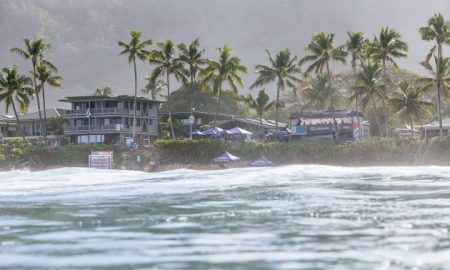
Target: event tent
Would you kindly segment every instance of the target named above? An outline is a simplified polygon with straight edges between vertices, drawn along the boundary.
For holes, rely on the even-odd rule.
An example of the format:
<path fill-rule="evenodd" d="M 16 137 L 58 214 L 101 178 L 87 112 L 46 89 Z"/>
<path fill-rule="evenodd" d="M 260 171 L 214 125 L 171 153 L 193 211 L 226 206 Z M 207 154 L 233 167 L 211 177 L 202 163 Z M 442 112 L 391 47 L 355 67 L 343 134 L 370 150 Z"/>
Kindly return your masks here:
<path fill-rule="evenodd" d="M 237 127 L 227 130 L 229 134 L 238 135 L 252 135 L 253 133 L 241 128 Z"/>
<path fill-rule="evenodd" d="M 212 161 L 218 163 L 225 163 L 240 160 L 240 158 L 231 154 L 226 151 L 225 152 L 213 159 Z"/>
<path fill-rule="evenodd" d="M 251 165 L 252 166 L 273 166 L 273 162 L 268 159 L 263 155 L 264 156 L 262 156 L 258 159 L 252 162 Z"/>

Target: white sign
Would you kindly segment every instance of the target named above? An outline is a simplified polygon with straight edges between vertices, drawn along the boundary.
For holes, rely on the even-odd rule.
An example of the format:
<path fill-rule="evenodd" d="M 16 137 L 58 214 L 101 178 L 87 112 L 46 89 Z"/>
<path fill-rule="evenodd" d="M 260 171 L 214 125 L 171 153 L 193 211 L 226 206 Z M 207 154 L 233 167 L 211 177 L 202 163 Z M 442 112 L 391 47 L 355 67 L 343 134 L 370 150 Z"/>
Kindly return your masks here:
<path fill-rule="evenodd" d="M 98 151 L 96 152 L 92 152 L 92 153 L 89 157 L 89 168 L 106 169 L 112 169 L 113 157 L 113 152 L 102 151 Z"/>

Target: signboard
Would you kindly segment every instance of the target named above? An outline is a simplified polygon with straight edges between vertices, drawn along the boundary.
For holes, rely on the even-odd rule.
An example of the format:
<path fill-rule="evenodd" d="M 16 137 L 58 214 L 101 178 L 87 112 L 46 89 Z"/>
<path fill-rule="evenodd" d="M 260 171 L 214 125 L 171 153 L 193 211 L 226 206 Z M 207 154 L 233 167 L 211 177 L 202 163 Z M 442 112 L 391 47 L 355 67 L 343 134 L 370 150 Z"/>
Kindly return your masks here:
<path fill-rule="evenodd" d="M 295 126 L 294 128 L 296 136 L 297 135 L 305 135 L 307 134 L 307 130 L 306 126 L 298 125 L 300 126 Z"/>
<path fill-rule="evenodd" d="M 340 131 L 345 132 L 352 132 L 352 124 L 341 124 L 339 125 Z"/>
<path fill-rule="evenodd" d="M 330 124 L 320 124 L 316 125 L 308 125 L 307 128 L 307 134 L 310 135 L 315 135 L 328 134 L 332 134 L 332 125 Z"/>
<path fill-rule="evenodd" d="M 89 168 L 106 169 L 112 169 L 113 157 L 113 152 L 107 151 L 93 151 L 89 156 Z"/>

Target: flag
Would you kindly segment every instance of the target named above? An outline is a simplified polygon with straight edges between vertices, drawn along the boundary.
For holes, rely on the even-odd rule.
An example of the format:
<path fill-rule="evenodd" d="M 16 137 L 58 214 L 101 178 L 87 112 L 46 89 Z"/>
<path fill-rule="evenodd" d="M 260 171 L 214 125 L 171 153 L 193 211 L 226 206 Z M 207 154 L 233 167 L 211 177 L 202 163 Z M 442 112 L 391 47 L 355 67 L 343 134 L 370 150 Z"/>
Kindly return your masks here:
<path fill-rule="evenodd" d="M 88 108 L 85 115 L 88 119 L 89 118 L 91 117 L 91 113 L 89 108 Z"/>

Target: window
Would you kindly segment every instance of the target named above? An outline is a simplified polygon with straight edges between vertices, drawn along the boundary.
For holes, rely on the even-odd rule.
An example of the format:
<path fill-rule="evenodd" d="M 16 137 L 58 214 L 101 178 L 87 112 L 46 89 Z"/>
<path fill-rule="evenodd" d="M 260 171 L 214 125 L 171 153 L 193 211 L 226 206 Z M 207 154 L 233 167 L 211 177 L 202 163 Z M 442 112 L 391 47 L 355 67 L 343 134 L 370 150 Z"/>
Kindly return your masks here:
<path fill-rule="evenodd" d="M 111 118 L 105 118 L 104 121 L 104 125 L 110 125 L 111 124 L 110 119 Z"/>
<path fill-rule="evenodd" d="M 151 126 L 153 125 L 153 121 L 152 120 L 154 119 L 149 119 L 148 121 L 148 125 Z"/>
<path fill-rule="evenodd" d="M 82 144 L 93 143 L 91 144 L 100 143 L 104 143 L 104 135 L 98 135 L 95 134 L 91 135 L 81 135 L 77 136 L 77 142 L 78 144 Z"/>
<path fill-rule="evenodd" d="M 105 107 L 108 108 L 117 108 L 118 106 L 118 102 L 114 101 L 108 101 L 105 103 Z"/>

